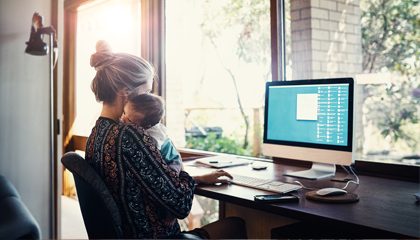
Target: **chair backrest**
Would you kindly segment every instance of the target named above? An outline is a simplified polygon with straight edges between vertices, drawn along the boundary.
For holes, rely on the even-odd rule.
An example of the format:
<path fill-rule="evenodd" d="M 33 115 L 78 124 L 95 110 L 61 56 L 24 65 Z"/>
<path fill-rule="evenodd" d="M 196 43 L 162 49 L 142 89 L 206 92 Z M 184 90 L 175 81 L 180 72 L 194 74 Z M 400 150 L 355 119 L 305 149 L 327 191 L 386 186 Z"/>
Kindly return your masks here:
<path fill-rule="evenodd" d="M 61 160 L 62 164 L 73 174 L 80 206 L 86 230 L 90 239 L 119 239 L 123 238 L 121 227 L 121 216 L 118 208 L 114 200 L 105 183 L 92 167 L 78 154 L 74 152 L 69 152 L 64 154 Z"/>

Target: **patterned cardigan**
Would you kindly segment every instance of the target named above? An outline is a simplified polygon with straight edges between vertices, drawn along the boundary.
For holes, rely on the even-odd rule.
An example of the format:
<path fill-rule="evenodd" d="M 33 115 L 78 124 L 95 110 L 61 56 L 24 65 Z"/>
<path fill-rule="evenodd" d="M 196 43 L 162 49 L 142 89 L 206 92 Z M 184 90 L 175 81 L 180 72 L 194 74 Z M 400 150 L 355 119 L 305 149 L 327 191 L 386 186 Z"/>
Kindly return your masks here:
<path fill-rule="evenodd" d="M 109 118 L 100 117 L 94 126 L 87 142 L 85 159 L 98 173 L 105 182 L 118 206 L 122 217 L 122 227 L 124 238 L 163 238 L 181 233 L 177 220 L 172 227 L 163 226 L 163 221 L 168 211 L 180 219 L 187 217 L 191 209 L 195 185 L 195 181 L 187 172 L 181 171 L 179 175 L 168 167 L 152 139 L 142 127 L 132 125 L 120 126 Z M 189 232 L 203 238 L 209 238 L 208 233 L 203 229 L 196 229 Z"/>

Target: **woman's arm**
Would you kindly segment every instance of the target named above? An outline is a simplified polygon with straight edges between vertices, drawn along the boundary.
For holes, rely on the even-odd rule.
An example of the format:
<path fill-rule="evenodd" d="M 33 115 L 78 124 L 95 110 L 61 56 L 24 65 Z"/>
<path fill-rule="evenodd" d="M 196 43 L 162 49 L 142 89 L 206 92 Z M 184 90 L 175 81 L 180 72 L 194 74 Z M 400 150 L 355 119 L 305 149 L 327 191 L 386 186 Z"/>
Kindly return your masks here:
<path fill-rule="evenodd" d="M 127 170 L 131 172 L 135 180 L 140 186 L 143 192 L 154 201 L 174 214 L 178 218 L 183 218 L 187 217 L 191 209 L 195 185 L 195 180 L 187 173 L 182 170 L 179 174 L 172 170 L 168 166 L 157 149 L 151 137 L 145 134 L 143 128 L 132 125 L 121 128 L 122 139 L 121 146 L 122 157 Z"/>
<path fill-rule="evenodd" d="M 207 184 L 222 183 L 226 183 L 229 181 L 226 179 L 219 179 L 219 177 L 225 176 L 230 178 L 233 179 L 233 178 L 229 173 L 224 171 L 225 170 L 218 169 L 220 170 L 216 170 L 211 173 L 203 175 L 193 177 L 195 180 L 196 184 Z"/>
<path fill-rule="evenodd" d="M 234 178 L 231 175 L 223 170 L 216 170 L 209 174 L 207 174 L 199 176 L 194 176 L 195 182 L 197 184 L 206 184 L 223 183 L 227 183 L 228 181 L 229 180 L 223 179 L 217 179 L 222 176 L 226 176 L 230 178 Z M 178 153 L 181 166 L 181 171 L 185 171 L 185 170 L 181 156 L 180 152 L 176 148 L 172 141 L 171 142 L 172 145 Z"/>
<path fill-rule="evenodd" d="M 194 176 L 195 182 L 197 184 L 207 184 L 222 183 L 226 183 L 229 181 L 225 179 L 217 179 L 222 176 L 226 176 L 232 179 L 233 177 L 228 173 L 223 170 L 219 169 L 221 170 L 212 171 L 214 172 L 207 174 L 198 176 Z M 181 171 L 185 171 L 185 170 L 181 156 L 180 152 L 176 148 L 171 139 L 171 143 L 172 145 L 178 153 L 180 162 L 181 164 Z"/>

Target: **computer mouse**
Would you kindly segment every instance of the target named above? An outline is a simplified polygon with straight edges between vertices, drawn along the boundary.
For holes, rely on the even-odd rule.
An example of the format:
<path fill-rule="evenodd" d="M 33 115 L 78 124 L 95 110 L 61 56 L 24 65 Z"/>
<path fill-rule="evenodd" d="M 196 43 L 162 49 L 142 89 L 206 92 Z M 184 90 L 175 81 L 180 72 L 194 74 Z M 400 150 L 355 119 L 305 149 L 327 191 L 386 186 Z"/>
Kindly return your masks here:
<path fill-rule="evenodd" d="M 229 183 L 232 179 L 226 176 L 222 176 L 217 179 L 222 180 L 227 180 Z"/>
<path fill-rule="evenodd" d="M 253 163 L 252 168 L 254 170 L 263 170 L 267 169 L 267 166 L 258 165 L 254 165 Z"/>
<path fill-rule="evenodd" d="M 316 193 L 321 196 L 327 196 L 338 195 L 342 195 L 347 193 L 348 192 L 342 189 L 336 188 L 325 188 L 318 190 Z"/>

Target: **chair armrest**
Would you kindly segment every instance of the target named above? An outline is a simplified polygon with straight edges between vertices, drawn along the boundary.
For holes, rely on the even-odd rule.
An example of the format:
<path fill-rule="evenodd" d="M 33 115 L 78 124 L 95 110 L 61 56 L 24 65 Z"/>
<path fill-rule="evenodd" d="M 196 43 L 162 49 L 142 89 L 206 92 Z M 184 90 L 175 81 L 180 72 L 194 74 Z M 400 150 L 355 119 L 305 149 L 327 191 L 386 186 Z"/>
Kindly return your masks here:
<path fill-rule="evenodd" d="M 32 215 L 21 200 L 15 197 L 8 197 L 0 200 L 0 239 L 17 239 L 21 238 L 30 239 L 40 239 L 40 229 L 36 221 Z"/>
<path fill-rule="evenodd" d="M 16 189 L 9 180 L 5 177 L 1 175 L 0 176 L 0 200 L 1 200 L 8 197 L 13 197 L 20 198 L 19 194 Z"/>

